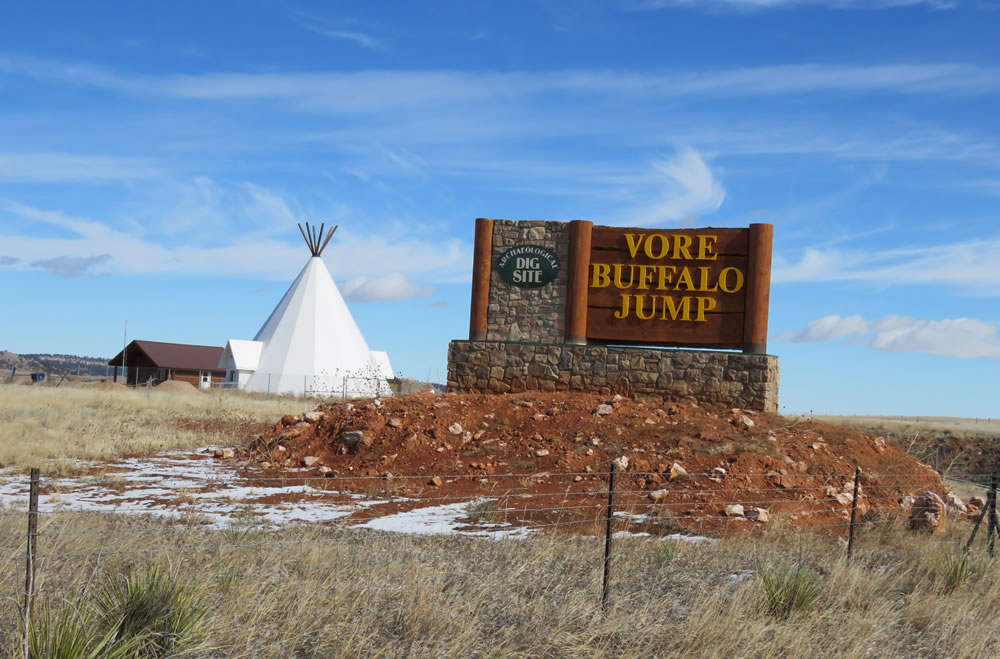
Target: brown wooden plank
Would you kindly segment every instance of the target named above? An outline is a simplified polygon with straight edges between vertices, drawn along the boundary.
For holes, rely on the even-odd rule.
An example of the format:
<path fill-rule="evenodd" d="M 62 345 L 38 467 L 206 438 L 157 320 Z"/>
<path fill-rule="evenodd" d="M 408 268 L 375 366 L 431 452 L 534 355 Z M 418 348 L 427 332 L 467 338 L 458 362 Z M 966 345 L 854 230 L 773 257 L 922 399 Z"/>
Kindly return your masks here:
<path fill-rule="evenodd" d="M 492 252 L 494 221 L 488 218 L 480 218 L 476 219 L 474 250 L 473 279 L 470 310 L 470 340 L 480 340 L 485 339 L 487 332 L 487 321 L 489 301 L 489 293 L 490 275 L 492 267 Z"/>
<path fill-rule="evenodd" d="M 648 229 L 599 226 L 594 226 L 592 233 L 592 250 L 619 250 L 629 254 L 629 247 L 625 234 L 683 236 L 691 238 L 692 244 L 690 251 L 693 257 L 697 254 L 698 235 L 709 235 L 718 237 L 711 250 L 716 254 L 747 255 L 749 229 L 717 228 L 683 229 Z M 674 253 L 671 246 L 670 255 L 663 260 L 670 260 Z M 644 251 L 641 245 L 636 257 Z M 660 246 L 657 238 L 657 252 Z M 592 261 L 596 260 L 592 254 Z"/>
<path fill-rule="evenodd" d="M 650 295 L 695 296 L 708 296 L 717 301 L 717 312 L 743 312 L 745 308 L 746 283 L 744 275 L 742 286 L 731 294 L 718 287 L 719 278 L 724 269 L 733 267 L 745 274 L 746 257 L 729 257 L 711 262 L 694 261 L 649 263 L 630 263 L 626 253 L 622 259 L 622 252 L 602 252 L 601 256 L 610 255 L 613 259 L 591 263 L 589 279 L 588 306 L 601 307 L 619 307 L 622 293 Z M 706 291 L 698 291 L 673 288 L 686 264 L 689 268 L 693 284 L 702 289 L 702 278 L 704 273 Z M 610 265 L 610 285 L 601 287 L 594 286 L 596 266 L 601 264 Z M 738 285 L 736 277 L 731 272 L 726 275 L 726 284 L 729 289 Z M 664 290 L 659 288 L 660 268 L 676 268 L 672 270 L 665 270 Z M 645 289 L 639 288 L 644 271 L 648 277 Z M 655 269 L 639 269 L 638 265 L 652 265 Z M 672 275 L 672 284 L 666 283 L 666 275 Z M 623 266 L 619 271 L 614 266 L 619 264 Z M 618 283 L 622 284 L 622 288 L 617 287 Z"/>
<path fill-rule="evenodd" d="M 570 221 L 570 242 L 568 272 L 565 337 L 568 344 L 586 344 L 586 327 L 589 281 L 588 281 L 591 250 L 591 240 L 592 222 L 582 220 Z"/>
<path fill-rule="evenodd" d="M 750 228 L 749 257 L 749 266 L 747 272 L 747 306 L 744 333 L 743 352 L 754 353 L 766 353 L 769 303 L 771 260 L 773 233 L 773 224 L 752 224 Z"/>
<path fill-rule="evenodd" d="M 657 345 L 681 345 L 726 348 L 738 348 L 742 347 L 744 315 L 736 313 L 708 314 L 704 322 L 690 322 L 654 319 L 650 320 L 641 320 L 633 316 L 623 319 L 615 318 L 613 309 L 588 308 L 587 338 L 597 341 L 622 344 L 635 343 Z"/>
<path fill-rule="evenodd" d="M 626 294 L 634 296 L 629 300 L 630 308 L 634 308 L 636 301 L 635 295 L 643 295 L 642 303 L 645 313 L 649 313 L 649 306 L 652 302 L 651 296 L 657 296 L 655 303 L 658 309 L 664 304 L 661 296 L 672 296 L 674 305 L 680 304 L 680 297 L 710 297 L 716 302 L 710 313 L 745 313 L 745 297 L 742 292 L 733 294 L 707 293 L 694 293 L 648 290 L 643 291 L 634 289 L 622 290 L 611 288 L 604 289 L 590 289 L 588 308 L 621 309 L 623 304 L 622 295 Z M 698 304 L 696 300 L 691 300 L 692 310 Z"/>

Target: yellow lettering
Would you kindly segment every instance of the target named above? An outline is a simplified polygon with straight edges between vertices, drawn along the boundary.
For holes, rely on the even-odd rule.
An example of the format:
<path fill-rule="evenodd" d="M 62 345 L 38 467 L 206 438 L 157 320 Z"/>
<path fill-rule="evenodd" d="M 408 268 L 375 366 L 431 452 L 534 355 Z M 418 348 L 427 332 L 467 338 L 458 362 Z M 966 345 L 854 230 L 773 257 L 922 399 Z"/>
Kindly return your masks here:
<path fill-rule="evenodd" d="M 687 296 L 682 297 L 679 303 L 675 303 L 674 297 L 668 295 L 660 296 L 663 301 L 663 307 L 662 320 L 678 320 L 679 315 L 681 321 L 690 321 L 690 304 L 691 298 Z"/>
<path fill-rule="evenodd" d="M 716 300 L 710 297 L 704 296 L 697 297 L 698 305 L 695 321 L 698 322 L 706 322 L 705 313 L 714 310 L 717 306 Z"/>
<path fill-rule="evenodd" d="M 652 299 L 651 309 L 648 315 L 643 313 L 645 295 L 636 295 L 636 316 L 642 320 L 651 320 L 655 315 L 655 295 Z"/>
<path fill-rule="evenodd" d="M 718 240 L 718 236 L 710 235 L 706 235 L 698 234 L 698 260 L 716 260 L 718 255 L 713 252 L 715 242 Z"/>
<path fill-rule="evenodd" d="M 676 271 L 676 266 L 658 266 L 659 280 L 657 288 L 659 290 L 669 290 L 669 285 L 672 284 L 672 280 L 673 276 Z"/>
<path fill-rule="evenodd" d="M 683 267 L 674 288 L 680 290 L 683 285 L 684 290 L 697 290 L 694 285 L 690 271 L 687 267 Z"/>
<path fill-rule="evenodd" d="M 615 264 L 614 267 L 615 274 L 614 279 L 615 286 L 620 289 L 631 288 L 634 282 L 634 273 L 635 265 L 628 265 L 630 278 L 628 284 L 623 284 L 621 278 L 622 270 L 624 266 L 621 264 Z"/>
<path fill-rule="evenodd" d="M 740 269 L 733 267 L 727 267 L 721 271 L 719 278 L 718 285 L 725 293 L 732 293 L 741 290 L 744 284 L 744 275 Z M 735 285 L 731 287 L 727 286 L 730 272 L 735 273 Z"/>
<path fill-rule="evenodd" d="M 708 286 L 708 282 L 710 267 L 698 267 L 701 274 L 699 291 L 706 292 L 714 292 L 718 290 L 718 283 L 714 284 L 710 289 Z"/>
<path fill-rule="evenodd" d="M 621 294 L 622 302 L 622 308 L 618 311 L 615 312 L 615 318 L 622 319 L 628 317 L 629 313 L 629 309 L 631 294 Z"/>
<path fill-rule="evenodd" d="M 648 236 L 645 242 L 645 252 L 648 257 L 655 260 L 663 259 L 668 255 L 669 249 L 669 241 L 667 237 L 662 234 L 653 234 Z M 660 250 L 658 253 L 654 253 L 653 246 L 653 239 L 659 239 L 660 245 Z"/>
<path fill-rule="evenodd" d="M 682 234 L 677 234 L 674 238 L 674 248 L 672 258 L 676 260 L 682 258 L 689 260 L 693 260 L 690 250 L 693 240 L 690 235 Z"/>
<path fill-rule="evenodd" d="M 602 288 L 609 286 L 611 282 L 610 278 L 611 264 L 595 263 L 592 266 L 592 274 L 593 272 L 591 287 Z"/>
<path fill-rule="evenodd" d="M 638 289 L 642 290 L 646 290 L 652 282 L 653 275 L 655 271 L 656 266 L 648 265 L 639 265 L 639 278 Z"/>
<path fill-rule="evenodd" d="M 645 236 L 641 234 L 632 234 L 626 233 L 625 235 L 631 257 L 634 259 L 641 245 Z"/>

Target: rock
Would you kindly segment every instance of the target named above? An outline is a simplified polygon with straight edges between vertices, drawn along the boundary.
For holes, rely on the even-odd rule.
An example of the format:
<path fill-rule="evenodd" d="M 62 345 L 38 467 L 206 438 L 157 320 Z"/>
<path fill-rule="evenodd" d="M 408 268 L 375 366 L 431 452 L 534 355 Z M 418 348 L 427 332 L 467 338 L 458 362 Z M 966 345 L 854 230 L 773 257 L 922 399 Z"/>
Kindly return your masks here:
<path fill-rule="evenodd" d="M 344 411 L 350 411 L 354 410 L 354 405 L 351 403 L 346 403 L 340 408 Z"/>
<path fill-rule="evenodd" d="M 304 467 L 311 467 L 316 464 L 319 460 L 319 458 L 314 456 L 307 456 L 302 458 L 301 463 Z"/>
<path fill-rule="evenodd" d="M 370 446 L 372 442 L 372 438 L 365 435 L 363 431 L 344 431 L 340 436 L 341 441 L 349 453 L 357 453 L 361 448 Z"/>
<path fill-rule="evenodd" d="M 597 446 L 601 443 L 600 442 L 599 438 L 595 437 L 591 437 L 593 438 L 590 438 L 589 443 L 591 446 Z"/>
<path fill-rule="evenodd" d="M 590 456 L 591 456 L 595 453 L 594 452 L 593 448 L 589 448 L 585 451 L 585 455 Z"/>
<path fill-rule="evenodd" d="M 263 469 L 267 469 L 271 467 L 271 463 L 267 461 L 263 461 L 258 465 Z"/>
<path fill-rule="evenodd" d="M 374 405 L 376 409 L 381 409 L 383 405 L 380 399 L 376 397 L 373 401 L 373 405 Z"/>
<path fill-rule="evenodd" d="M 749 429 L 754 427 L 755 423 L 750 417 L 744 414 L 741 414 L 732 421 L 733 425 L 743 428 Z"/>
<path fill-rule="evenodd" d="M 454 435 L 458 435 L 462 434 L 463 430 L 461 425 L 456 422 L 448 426 L 448 431 Z"/>
<path fill-rule="evenodd" d="M 428 482 L 429 485 L 433 487 L 441 487 L 444 481 L 439 477 L 432 477 Z"/>
<path fill-rule="evenodd" d="M 669 491 L 665 489 L 660 489 L 651 492 L 647 494 L 647 498 L 654 502 L 658 502 L 663 499 L 668 495 Z"/>
<path fill-rule="evenodd" d="M 884 437 L 879 436 L 874 438 L 873 442 L 877 450 L 882 454 L 886 449 L 886 441 Z"/>
<path fill-rule="evenodd" d="M 726 469 L 720 466 L 716 466 L 718 467 L 713 467 L 710 471 L 711 474 L 720 477 L 725 476 L 727 472 Z"/>
<path fill-rule="evenodd" d="M 611 414 L 613 411 L 613 407 L 608 404 L 601 404 L 597 406 L 594 412 L 595 415 L 600 416 L 605 416 Z"/>
<path fill-rule="evenodd" d="M 766 509 L 760 508 L 752 508 L 744 514 L 748 520 L 764 523 L 769 522 L 769 513 Z"/>
<path fill-rule="evenodd" d="M 395 418 L 390 418 L 388 422 L 389 427 L 398 428 L 402 427 L 403 423 L 401 419 Z"/>
<path fill-rule="evenodd" d="M 320 465 L 318 468 L 319 473 L 325 475 L 333 471 L 330 467 L 324 465 Z"/>
<path fill-rule="evenodd" d="M 615 403 L 624 400 L 624 396 L 623 396 L 619 394 L 615 394 L 611 400 L 611 403 Z"/>
<path fill-rule="evenodd" d="M 544 421 L 548 418 L 545 414 L 537 413 L 533 417 L 536 422 L 540 422 Z"/>
<path fill-rule="evenodd" d="M 725 507 L 724 514 L 728 517 L 744 517 L 744 507 L 740 504 L 730 504 Z"/>
<path fill-rule="evenodd" d="M 966 505 L 967 509 L 967 514 L 971 516 L 978 515 L 985 505 L 985 500 L 978 496 L 973 496 Z"/>
<path fill-rule="evenodd" d="M 218 458 L 225 459 L 233 458 L 235 454 L 234 450 L 231 448 L 225 448 L 221 449 L 214 450 L 214 457 Z"/>
<path fill-rule="evenodd" d="M 845 492 L 841 492 L 834 496 L 835 500 L 842 505 L 850 505 L 853 501 L 853 494 Z"/>
<path fill-rule="evenodd" d="M 943 499 L 947 507 L 948 513 L 956 517 L 968 514 L 968 507 L 958 496 L 950 492 L 945 495 Z"/>
<path fill-rule="evenodd" d="M 291 426 L 294 428 L 301 428 L 308 427 L 312 425 L 309 421 L 301 421 Z"/>
<path fill-rule="evenodd" d="M 903 497 L 900 503 L 900 508 L 905 509 L 910 509 L 915 501 L 915 497 L 907 495 Z"/>
<path fill-rule="evenodd" d="M 535 452 L 535 456 L 539 457 L 543 457 L 549 455 L 550 452 L 546 449 L 537 449 Z"/>
<path fill-rule="evenodd" d="M 312 423 L 317 423 L 325 417 L 325 413 L 321 411 L 316 410 L 308 412 L 301 416 L 305 422 Z"/>
<path fill-rule="evenodd" d="M 276 450 L 279 452 L 286 452 L 287 450 L 287 448 L 282 445 L 278 445 L 275 450 Z"/>
<path fill-rule="evenodd" d="M 579 476 L 575 476 L 573 479 L 574 482 L 579 482 L 583 480 L 583 477 L 578 475 Z"/>
<path fill-rule="evenodd" d="M 443 446 L 442 446 L 435 449 L 437 453 L 442 453 L 445 451 L 445 447 Z"/>
<path fill-rule="evenodd" d="M 617 470 L 623 472 L 627 470 L 629 465 L 629 461 L 626 456 L 622 456 L 612 461 L 617 468 Z"/>
<path fill-rule="evenodd" d="M 669 480 L 673 480 L 680 477 L 689 475 L 688 473 L 679 463 L 675 462 L 670 466 L 669 476 Z"/>
<path fill-rule="evenodd" d="M 382 474 L 382 479 L 388 481 L 393 479 L 394 475 L 390 472 L 386 472 Z"/>
<path fill-rule="evenodd" d="M 278 421 L 281 426 L 287 427 L 291 426 L 296 423 L 300 420 L 298 416 L 292 415 L 285 415 Z"/>
<path fill-rule="evenodd" d="M 940 496 L 930 491 L 925 491 L 914 501 L 909 518 L 909 525 L 911 530 L 938 533 L 944 531 L 947 514 L 947 506 Z"/>

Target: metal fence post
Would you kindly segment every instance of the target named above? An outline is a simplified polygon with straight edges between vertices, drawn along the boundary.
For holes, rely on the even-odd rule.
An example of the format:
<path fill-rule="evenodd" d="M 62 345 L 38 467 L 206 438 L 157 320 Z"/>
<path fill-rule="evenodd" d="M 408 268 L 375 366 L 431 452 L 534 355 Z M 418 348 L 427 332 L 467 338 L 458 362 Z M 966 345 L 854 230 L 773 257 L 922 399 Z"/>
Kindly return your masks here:
<path fill-rule="evenodd" d="M 36 546 L 37 532 L 38 498 L 40 471 L 37 467 L 30 470 L 30 478 L 26 564 L 25 591 L 23 614 L 23 647 L 24 657 L 28 657 L 30 613 L 34 595 Z"/>
<path fill-rule="evenodd" d="M 609 599 L 609 585 L 613 531 L 614 498 L 617 463 L 613 461 L 610 465 L 609 478 L 608 503 L 607 508 L 606 531 L 603 572 L 602 603 L 602 610 L 606 611 Z"/>
<path fill-rule="evenodd" d="M 996 473 L 991 473 L 990 494 L 987 501 L 988 529 L 988 552 L 991 558 L 994 556 L 994 552 L 997 527 L 996 505 L 997 491 L 997 482 Z"/>
<path fill-rule="evenodd" d="M 849 561 L 853 553 L 857 508 L 857 502 L 859 494 L 859 488 L 861 469 L 858 465 L 855 472 L 853 491 L 853 495 L 851 513 L 849 532 L 849 537 L 847 549 L 847 557 Z"/>

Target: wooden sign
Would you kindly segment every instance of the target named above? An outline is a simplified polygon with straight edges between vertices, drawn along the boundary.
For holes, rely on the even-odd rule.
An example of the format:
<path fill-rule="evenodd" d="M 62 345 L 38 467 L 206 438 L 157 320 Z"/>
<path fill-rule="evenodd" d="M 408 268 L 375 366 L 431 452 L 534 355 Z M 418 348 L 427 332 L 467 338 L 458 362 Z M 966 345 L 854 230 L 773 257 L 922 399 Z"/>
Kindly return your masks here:
<path fill-rule="evenodd" d="M 737 349 L 750 353 L 766 353 L 773 225 L 755 223 L 746 228 L 648 229 L 595 226 L 590 221 L 577 220 L 550 230 L 549 238 L 556 241 L 569 240 L 565 280 L 553 252 L 546 264 L 518 263 L 516 249 L 531 257 L 526 248 L 544 248 L 519 244 L 498 255 L 497 270 L 506 286 L 534 287 L 565 282 L 565 343 L 639 345 Z M 489 332 L 488 309 L 497 302 L 490 298 L 490 283 L 493 219 L 477 220 L 470 329 L 471 340 L 484 340 Z M 513 280 L 518 269 L 531 272 L 520 273 L 518 282 Z M 530 307 L 532 298 L 518 298 Z"/>

